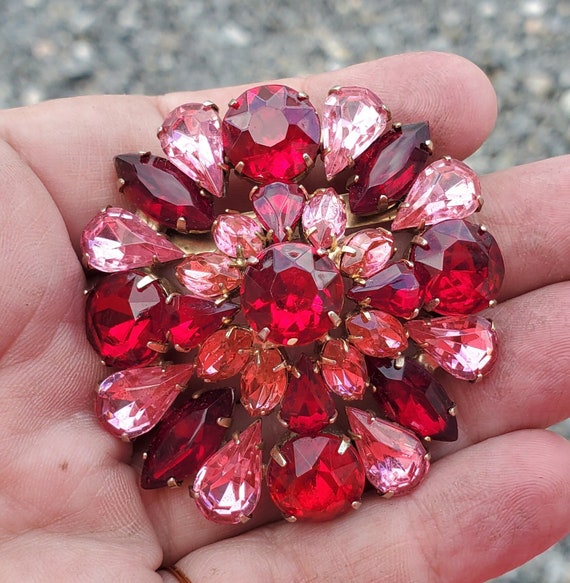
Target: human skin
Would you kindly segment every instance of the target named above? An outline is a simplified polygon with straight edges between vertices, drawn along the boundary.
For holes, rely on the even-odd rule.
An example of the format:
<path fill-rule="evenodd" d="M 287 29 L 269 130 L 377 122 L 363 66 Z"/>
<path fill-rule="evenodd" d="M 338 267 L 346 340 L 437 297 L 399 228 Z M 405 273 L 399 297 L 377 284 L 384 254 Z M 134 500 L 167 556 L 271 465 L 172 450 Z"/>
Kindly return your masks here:
<path fill-rule="evenodd" d="M 498 575 L 526 561 L 566 535 L 570 529 L 570 443 L 544 428 L 570 416 L 570 228 L 570 157 L 547 160 L 481 177 L 485 202 L 481 216 L 502 247 L 507 272 L 498 307 L 492 312 L 501 340 L 500 358 L 493 372 L 476 386 L 445 378 L 445 386 L 457 406 L 461 433 L 457 443 L 433 447 L 435 461 L 425 482 L 412 495 L 387 501 L 367 492 L 362 509 L 325 524 L 287 524 L 265 501 L 250 522 L 233 528 L 206 522 L 189 498 L 187 489 L 141 492 L 129 446 L 102 430 L 93 413 L 93 388 L 106 373 L 84 336 L 84 289 L 87 283 L 78 256 L 79 235 L 91 217 L 108 204 L 121 204 L 111 159 L 118 153 L 159 149 L 154 132 L 167 113 L 181 103 L 210 99 L 223 107 L 244 88 L 228 88 L 195 93 L 178 93 L 158 97 L 116 96 L 74 98 L 0 112 L 0 461 L 0 581 L 162 583 L 176 580 L 159 568 L 176 563 L 194 583 L 347 582 L 477 583 Z M 436 157 L 447 155 L 462 159 L 477 149 L 492 130 L 496 116 L 496 97 L 482 71 L 457 56 L 426 53 L 393 57 L 309 78 L 285 80 L 288 85 L 308 93 L 318 108 L 331 85 L 368 86 L 390 106 L 395 122 L 430 121 Z"/>

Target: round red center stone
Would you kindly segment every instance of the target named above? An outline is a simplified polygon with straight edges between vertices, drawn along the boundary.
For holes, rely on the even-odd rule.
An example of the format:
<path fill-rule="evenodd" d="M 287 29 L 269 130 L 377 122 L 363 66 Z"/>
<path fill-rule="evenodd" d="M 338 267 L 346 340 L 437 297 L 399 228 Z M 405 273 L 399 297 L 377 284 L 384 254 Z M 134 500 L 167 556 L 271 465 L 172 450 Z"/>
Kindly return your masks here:
<path fill-rule="evenodd" d="M 343 443 L 343 437 L 330 434 L 319 434 L 315 436 L 297 436 L 284 443 L 279 449 L 286 465 L 282 466 L 274 459 L 270 460 L 267 470 L 267 483 L 272 500 L 286 517 L 316 521 L 325 521 L 336 517 L 350 509 L 352 503 L 359 501 L 365 485 L 365 474 L 363 466 L 354 447 Z"/>
<path fill-rule="evenodd" d="M 256 181 L 267 182 L 279 180 L 290 180 L 302 174 L 307 168 L 306 155 L 314 162 L 318 152 L 320 137 L 320 122 L 315 109 L 308 99 L 289 87 L 281 85 L 267 85 L 250 89 L 238 97 L 231 105 L 223 120 L 222 135 L 225 153 L 230 161 L 242 174 Z"/>
<path fill-rule="evenodd" d="M 333 262 L 326 256 L 322 257 L 317 254 L 313 247 L 302 243 L 293 242 L 276 244 L 268 248 L 258 257 L 259 262 L 246 268 L 241 288 L 241 302 L 242 310 L 250 326 L 266 340 L 281 345 L 303 345 L 308 344 L 320 338 L 334 326 L 331 314 L 340 314 L 343 305 L 344 291 L 342 277 Z"/>

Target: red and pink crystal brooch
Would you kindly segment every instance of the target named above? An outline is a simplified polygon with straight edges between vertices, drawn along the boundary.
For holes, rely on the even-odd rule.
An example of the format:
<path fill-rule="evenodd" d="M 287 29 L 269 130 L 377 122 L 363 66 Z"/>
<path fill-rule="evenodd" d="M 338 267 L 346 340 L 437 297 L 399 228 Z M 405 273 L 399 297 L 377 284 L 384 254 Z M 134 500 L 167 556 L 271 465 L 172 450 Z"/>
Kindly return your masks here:
<path fill-rule="evenodd" d="M 428 441 L 454 441 L 458 434 L 455 407 L 434 372 L 437 367 L 457 378 L 474 382 L 491 369 L 497 357 L 497 338 L 492 322 L 478 313 L 495 304 L 505 270 L 498 244 L 484 226 L 467 220 L 482 204 L 480 180 L 465 163 L 448 157 L 433 161 L 428 123 L 392 124 L 389 109 L 369 89 L 337 86 L 328 93 L 320 119 L 308 96 L 283 85 L 265 85 L 248 90 L 231 102 L 222 120 L 214 103 L 184 104 L 170 113 L 157 133 L 166 158 L 147 153 L 119 155 L 114 159 L 125 208 L 109 207 L 92 219 L 82 234 L 81 251 L 93 283 L 86 300 L 87 339 L 113 373 L 98 385 L 95 413 L 106 430 L 117 437 L 143 443 L 142 488 L 176 487 L 186 482 L 199 510 L 211 521 L 238 524 L 254 514 L 265 481 L 272 500 L 288 520 L 327 520 L 359 505 L 367 481 L 384 497 L 409 493 L 423 480 L 429 469 Z M 303 185 L 320 156 L 329 184 L 310 193 Z M 252 182 L 249 212 L 223 210 L 245 202 L 232 194 Z M 274 436 L 277 425 L 283 434 L 263 445 L 262 432 Z M 340 195 L 331 185 L 347 181 L 347 193 Z"/>

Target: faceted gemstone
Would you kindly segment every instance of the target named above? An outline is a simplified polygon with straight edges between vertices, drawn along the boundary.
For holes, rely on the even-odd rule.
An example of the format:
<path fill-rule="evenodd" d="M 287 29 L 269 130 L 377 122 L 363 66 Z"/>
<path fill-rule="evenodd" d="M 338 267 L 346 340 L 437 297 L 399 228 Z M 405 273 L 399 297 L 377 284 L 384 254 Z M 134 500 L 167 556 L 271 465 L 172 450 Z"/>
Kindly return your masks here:
<path fill-rule="evenodd" d="M 391 423 L 373 417 L 368 413 L 359 409 L 347 407 L 347 416 L 353 433 L 359 436 L 355 441 L 369 481 L 382 495 L 402 495 L 408 493 L 418 486 L 425 476 L 429 468 L 429 461 L 426 457 L 426 451 L 421 442 L 413 433 Z"/>
<path fill-rule="evenodd" d="M 327 249 L 333 246 L 344 234 L 347 222 L 347 218 L 345 204 L 333 188 L 318 189 L 305 205 L 302 215 L 303 230 L 306 238 L 316 249 Z"/>
<path fill-rule="evenodd" d="M 251 355 L 253 336 L 250 330 L 245 329 L 234 326 L 226 330 L 219 330 L 211 335 L 201 346 L 196 357 L 197 375 L 201 378 L 211 381 L 224 380 L 237 374 L 247 363 Z"/>
<path fill-rule="evenodd" d="M 133 439 L 147 432 L 155 426 L 188 382 L 193 373 L 193 367 L 186 364 L 137 368 L 132 368 L 112 374 L 101 383 L 98 389 L 95 408 L 97 416 L 104 426 L 106 430 L 117 437 Z"/>
<path fill-rule="evenodd" d="M 340 314 L 343 305 L 344 287 L 341 275 L 331 260 L 327 256 L 320 257 L 311 246 L 297 242 L 275 244 L 268 248 L 258 257 L 260 263 L 246 267 L 241 290 L 241 299 L 242 311 L 250 326 L 268 341 L 281 345 L 307 344 L 323 336 L 334 324 L 331 313 Z"/>
<path fill-rule="evenodd" d="M 302 174 L 316 158 L 318 152 L 320 139 L 320 122 L 315 109 L 308 99 L 289 87 L 281 85 L 267 85 L 249 89 L 231 103 L 222 123 L 222 134 L 225 153 L 230 162 L 242 174 L 256 181 L 264 183 L 283 180 L 290 181 Z"/>
<path fill-rule="evenodd" d="M 439 382 L 428 370 L 413 359 L 405 358 L 403 366 L 398 368 L 393 360 L 366 358 L 371 382 L 375 390 L 374 395 L 382 412 L 387 418 L 424 437 L 445 441 L 455 441 L 458 436 L 457 419 L 452 413 L 454 405 Z"/>
<path fill-rule="evenodd" d="M 286 422 L 291 431 L 302 434 L 313 434 L 318 432 L 335 419 L 337 414 L 334 402 L 328 389 L 321 375 L 315 371 L 313 363 L 307 354 L 303 354 L 296 366 L 299 376 L 293 375 L 290 380 L 284 395 L 280 415 L 281 419 Z"/>
<path fill-rule="evenodd" d="M 472 169 L 462 162 L 457 160 L 444 158 L 431 164 L 422 171 L 412 186 L 403 204 L 399 207 L 398 212 L 392 224 L 392 230 L 397 230 L 434 224 L 451 219 L 463 219 L 476 212 L 480 205 L 481 185 L 478 177 Z"/>
<path fill-rule="evenodd" d="M 240 307 L 230 302 L 218 304 L 212 301 L 187 295 L 175 295 L 172 300 L 171 305 L 172 320 L 169 330 L 170 340 L 177 350 L 187 351 L 197 346 L 233 317 Z"/>
<path fill-rule="evenodd" d="M 442 368 L 455 377 L 466 380 L 476 380 L 481 375 L 487 374 L 493 366 L 497 357 L 498 339 L 492 324 L 489 320 L 472 314 L 471 316 L 442 317 L 428 320 L 415 320 L 407 323 L 407 328 L 412 339 Z"/>
<path fill-rule="evenodd" d="M 411 256 L 416 276 L 425 290 L 425 301 L 427 309 L 445 315 L 468 314 L 477 312 L 489 306 L 489 302 L 497 298 L 504 276 L 504 263 L 498 244 L 491 234 L 468 222 L 461 220 L 449 220 L 432 226 L 422 234 L 426 246 L 413 245 Z"/>
<path fill-rule="evenodd" d="M 330 339 L 324 345 L 321 352 L 321 373 L 324 380 L 329 389 L 346 400 L 357 400 L 362 399 L 367 385 L 368 377 L 365 360 L 361 352 L 343 339 Z"/>
<path fill-rule="evenodd" d="M 86 330 L 88 339 L 107 365 L 119 368 L 127 368 L 137 365 L 143 366 L 149 364 L 158 357 L 158 353 L 147 346 L 151 343 L 165 343 L 169 317 L 168 308 L 166 304 L 166 294 L 157 281 L 152 281 L 140 289 L 138 288 L 146 274 L 134 271 L 108 275 L 99 281 L 87 296 L 86 309 Z"/>
<path fill-rule="evenodd" d="M 242 372 L 241 379 L 241 403 L 251 416 L 266 416 L 280 403 L 287 386 L 287 371 L 282 354 L 278 349 L 260 349 L 245 367 Z"/>
<path fill-rule="evenodd" d="M 330 520 L 350 510 L 353 503 L 357 503 L 362 495 L 365 483 L 365 474 L 362 464 L 355 449 L 345 437 L 325 433 L 314 436 L 297 436 L 290 439 L 279 447 L 283 465 L 271 457 L 268 465 L 266 478 L 270 495 L 274 503 L 286 517 L 292 517 L 299 520 L 320 521 Z"/>
<path fill-rule="evenodd" d="M 136 207 L 163 226 L 183 232 L 203 232 L 209 230 L 213 222 L 214 215 L 212 198 L 201 195 L 199 186 L 191 179 L 168 160 L 147 154 L 126 154 L 115 157 L 115 166 L 118 176 L 124 183 L 120 189 Z"/>
<path fill-rule="evenodd" d="M 220 446 L 226 430 L 225 426 L 217 421 L 231 418 L 234 404 L 234 393 L 232 388 L 224 388 L 201 393 L 197 398 L 190 399 L 179 408 L 170 410 L 161 420 L 146 452 L 141 477 L 141 486 L 147 490 L 167 486 L 170 480 L 174 480 L 178 483 L 195 474 L 210 455 L 217 451 Z"/>
<path fill-rule="evenodd" d="M 224 186 L 223 161 L 223 149 L 221 135 L 221 123 L 215 107 L 211 104 L 190 103 L 179 106 L 169 113 L 158 132 L 158 136 L 162 148 L 170 161 L 207 191 L 218 197 L 223 196 Z"/>
<path fill-rule="evenodd" d="M 402 260 L 391 264 L 368 279 L 362 285 L 356 285 L 347 292 L 347 297 L 366 306 L 384 310 L 395 316 L 408 319 L 416 316 L 423 300 L 423 291 L 415 275 L 413 267 L 409 262 Z"/>
<path fill-rule="evenodd" d="M 281 242 L 290 239 L 289 233 L 294 229 L 300 218 L 305 202 L 304 191 L 296 184 L 280 182 L 273 182 L 255 190 L 251 198 L 254 211 L 265 229 L 273 232 L 273 243 Z"/>
<path fill-rule="evenodd" d="M 429 154 L 428 142 L 430 137 L 428 122 L 423 122 L 403 126 L 391 130 L 382 135 L 358 160 L 355 166 L 355 170 L 358 180 L 348 187 L 350 208 L 354 214 L 375 214 L 381 207 L 397 202 L 405 195 L 416 178 L 426 165 Z"/>
<path fill-rule="evenodd" d="M 343 253 L 340 265 L 341 271 L 346 275 L 355 278 L 361 278 L 365 279 L 370 277 L 382 269 L 388 262 L 394 252 L 394 240 L 392 234 L 387 230 L 380 228 L 374 228 L 372 229 L 364 229 L 355 233 L 344 241 L 343 247 L 351 248 Z"/>
<path fill-rule="evenodd" d="M 181 249 L 173 244 L 164 236 L 156 232 L 135 215 L 123 209 L 110 207 L 97 215 L 88 223 L 82 234 L 80 243 L 82 255 L 90 268 L 109 273 L 134 269 L 149 266 L 157 262 L 163 263 L 182 258 L 185 254 Z"/>
<path fill-rule="evenodd" d="M 390 114 L 378 96 L 369 90 L 361 87 L 343 87 L 331 90 L 324 103 L 322 129 L 323 159 L 328 180 L 348 166 L 374 142 L 385 130 Z"/>
<path fill-rule="evenodd" d="M 395 357 L 404 351 L 408 345 L 406 332 L 402 324 L 393 316 L 379 310 L 366 310 L 349 316 L 346 321 L 346 327 L 349 334 L 349 340 L 354 345 L 365 355 L 379 357 Z"/>
<path fill-rule="evenodd" d="M 256 422 L 222 447 L 218 452 L 213 454 L 199 470 L 193 485 L 192 491 L 197 507 L 207 519 L 220 524 L 238 524 L 248 519 L 255 509 L 261 496 L 262 480 L 262 449 L 261 422 Z"/>
<path fill-rule="evenodd" d="M 243 214 L 221 214 L 215 219 L 212 230 L 212 235 L 215 243 L 219 250 L 231 257 L 255 257 L 263 250 L 264 244 L 263 237 L 258 236 L 262 233 L 260 225 L 252 218 Z"/>
<path fill-rule="evenodd" d="M 204 252 L 190 255 L 176 267 L 176 277 L 193 295 L 204 298 L 215 298 L 230 292 L 238 287 L 242 280 L 241 272 L 236 268 L 231 266 L 233 260 L 221 252 Z"/>

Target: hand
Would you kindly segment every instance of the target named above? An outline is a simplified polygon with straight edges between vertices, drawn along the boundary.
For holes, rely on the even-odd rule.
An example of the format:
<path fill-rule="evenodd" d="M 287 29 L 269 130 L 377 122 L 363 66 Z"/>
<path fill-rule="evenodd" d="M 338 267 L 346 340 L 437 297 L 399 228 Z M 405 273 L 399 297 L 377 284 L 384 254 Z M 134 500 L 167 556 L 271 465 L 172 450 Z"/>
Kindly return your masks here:
<path fill-rule="evenodd" d="M 76 253 L 81 229 L 100 208 L 120 202 L 112 162 L 114 154 L 147 149 L 158 152 L 155 130 L 169 110 L 184 102 L 211 99 L 223 107 L 241 88 L 151 97 L 134 96 L 73 98 L 0 113 L 0 274 L 0 461 L 0 551 L 3 581 L 148 582 L 174 581 L 172 575 L 157 572 L 161 565 L 177 564 L 194 583 L 334 582 L 483 582 L 523 563 L 565 535 L 570 526 L 570 444 L 544 428 L 570 415 L 570 261 L 570 158 L 553 159 L 485 176 L 483 219 L 503 249 L 507 272 L 500 305 L 493 314 L 501 339 L 501 355 L 495 370 L 477 386 L 448 380 L 445 385 L 458 407 L 461 433 L 459 442 L 436 450 L 438 459 L 424 484 L 411 496 L 387 501 L 370 492 L 362 509 L 326 524 L 289 524 L 278 520 L 274 510 L 259 509 L 252 521 L 240 527 L 223 527 L 206 522 L 190 500 L 187 490 L 141 492 L 131 461 L 131 447 L 105 433 L 93 414 L 93 388 L 105 373 L 84 334 L 84 275 Z M 315 105 L 321 104 L 328 88 L 336 84 L 369 86 L 391 107 L 396 122 L 430 121 L 437 157 L 447 154 L 463 159 L 479 147 L 495 124 L 496 96 L 481 71 L 460 58 L 441 54 L 415 54 L 395 57 L 305 79 L 286 80 L 291 87 L 308 92 Z"/>

